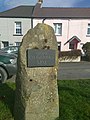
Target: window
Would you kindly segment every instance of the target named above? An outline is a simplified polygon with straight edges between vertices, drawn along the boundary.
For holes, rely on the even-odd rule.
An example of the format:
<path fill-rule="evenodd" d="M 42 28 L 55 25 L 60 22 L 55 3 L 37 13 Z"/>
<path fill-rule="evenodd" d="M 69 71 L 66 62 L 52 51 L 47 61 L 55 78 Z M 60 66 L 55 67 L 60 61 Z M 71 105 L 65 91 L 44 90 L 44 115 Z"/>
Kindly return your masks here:
<path fill-rule="evenodd" d="M 61 51 L 61 42 L 58 42 L 58 51 Z"/>
<path fill-rule="evenodd" d="M 87 34 L 90 35 L 90 24 L 89 22 L 87 30 Z"/>
<path fill-rule="evenodd" d="M 56 35 L 62 35 L 62 23 L 54 23 L 54 30 Z"/>
<path fill-rule="evenodd" d="M 15 34 L 18 35 L 22 35 L 22 27 L 21 22 L 15 22 Z"/>
<path fill-rule="evenodd" d="M 71 43 L 70 41 L 69 45 L 69 49 L 74 49 L 74 43 Z"/>
<path fill-rule="evenodd" d="M 16 42 L 16 46 L 20 46 L 21 42 Z"/>
<path fill-rule="evenodd" d="M 9 46 L 9 42 L 7 41 L 2 41 L 3 45 L 3 47 L 5 47 Z"/>
<path fill-rule="evenodd" d="M 78 41 L 73 40 L 73 41 L 69 43 L 69 49 L 75 49 L 73 50 L 77 49 L 78 43 Z"/>

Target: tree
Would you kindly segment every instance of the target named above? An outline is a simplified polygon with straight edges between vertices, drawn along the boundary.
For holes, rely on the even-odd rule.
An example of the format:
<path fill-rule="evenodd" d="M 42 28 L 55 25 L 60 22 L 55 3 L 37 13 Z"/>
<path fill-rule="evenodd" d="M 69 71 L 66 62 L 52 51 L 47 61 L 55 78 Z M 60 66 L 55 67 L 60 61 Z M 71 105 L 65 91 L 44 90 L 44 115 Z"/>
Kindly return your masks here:
<path fill-rule="evenodd" d="M 84 44 L 82 48 L 85 54 L 86 58 L 86 60 L 90 61 L 90 42 L 88 42 Z"/>

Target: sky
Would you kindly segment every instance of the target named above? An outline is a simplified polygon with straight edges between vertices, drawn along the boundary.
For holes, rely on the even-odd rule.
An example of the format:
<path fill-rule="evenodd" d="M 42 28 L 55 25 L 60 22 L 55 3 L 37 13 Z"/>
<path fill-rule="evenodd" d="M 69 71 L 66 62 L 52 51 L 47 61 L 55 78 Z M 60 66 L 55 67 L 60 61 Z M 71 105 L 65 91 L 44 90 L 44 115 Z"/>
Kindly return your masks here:
<path fill-rule="evenodd" d="M 90 7 L 90 0 L 43 0 L 43 5 L 41 6 L 48 7 Z M 2 12 L 6 10 L 11 9 L 18 6 L 23 5 L 35 5 L 36 4 L 38 0 L 0 0 L 0 12 Z"/>

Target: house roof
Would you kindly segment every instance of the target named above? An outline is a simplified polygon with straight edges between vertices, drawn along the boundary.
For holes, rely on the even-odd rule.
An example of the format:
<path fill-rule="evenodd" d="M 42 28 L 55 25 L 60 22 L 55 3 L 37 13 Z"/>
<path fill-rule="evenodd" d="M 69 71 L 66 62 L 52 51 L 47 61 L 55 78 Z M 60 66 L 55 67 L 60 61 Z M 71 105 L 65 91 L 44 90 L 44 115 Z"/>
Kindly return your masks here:
<path fill-rule="evenodd" d="M 0 13 L 0 17 L 11 17 L 11 18 L 13 17 L 17 18 L 15 17 L 20 18 L 29 18 L 33 17 L 34 18 L 67 18 L 65 19 L 70 18 L 76 18 L 76 19 L 80 18 L 84 18 L 84 19 L 86 18 L 90 18 L 90 8 L 65 8 L 57 7 L 59 8 L 55 7 L 42 7 L 40 3 L 38 3 L 34 6 L 19 6 L 15 8 L 5 11 Z"/>
<path fill-rule="evenodd" d="M 20 6 L 16 7 L 6 11 L 0 13 L 0 17 L 8 17 L 15 18 L 13 17 L 18 18 L 31 18 L 32 17 L 33 9 L 34 11 L 34 6 Z"/>
<path fill-rule="evenodd" d="M 88 18 L 90 18 L 90 8 L 63 8 L 57 7 L 59 8 L 55 7 L 57 8 L 53 7 L 40 7 L 40 5 L 38 4 L 36 4 L 35 9 L 33 13 L 33 17 L 34 17 L 38 18 L 36 17 L 43 18 L 85 18 L 83 19 Z"/>
<path fill-rule="evenodd" d="M 75 38 L 78 42 L 82 42 L 81 41 L 77 36 L 74 36 L 68 40 L 64 45 L 65 45 L 70 42 L 74 40 Z"/>

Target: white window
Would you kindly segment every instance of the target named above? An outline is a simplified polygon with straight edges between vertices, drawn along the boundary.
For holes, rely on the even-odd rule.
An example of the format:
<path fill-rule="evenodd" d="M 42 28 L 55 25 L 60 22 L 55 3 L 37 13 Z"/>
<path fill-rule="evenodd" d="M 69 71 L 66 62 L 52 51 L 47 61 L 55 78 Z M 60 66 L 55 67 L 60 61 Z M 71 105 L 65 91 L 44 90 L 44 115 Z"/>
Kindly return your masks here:
<path fill-rule="evenodd" d="M 62 35 L 62 23 L 54 23 L 54 30 L 56 35 Z"/>
<path fill-rule="evenodd" d="M 21 22 L 15 22 L 15 34 L 18 35 L 22 35 L 22 26 Z"/>
<path fill-rule="evenodd" d="M 20 46 L 21 42 L 16 42 L 16 46 Z"/>
<path fill-rule="evenodd" d="M 9 42 L 7 41 L 2 41 L 3 45 L 3 47 L 5 47 L 9 46 Z"/>
<path fill-rule="evenodd" d="M 87 31 L 87 35 L 90 35 L 90 22 L 88 25 Z"/>

